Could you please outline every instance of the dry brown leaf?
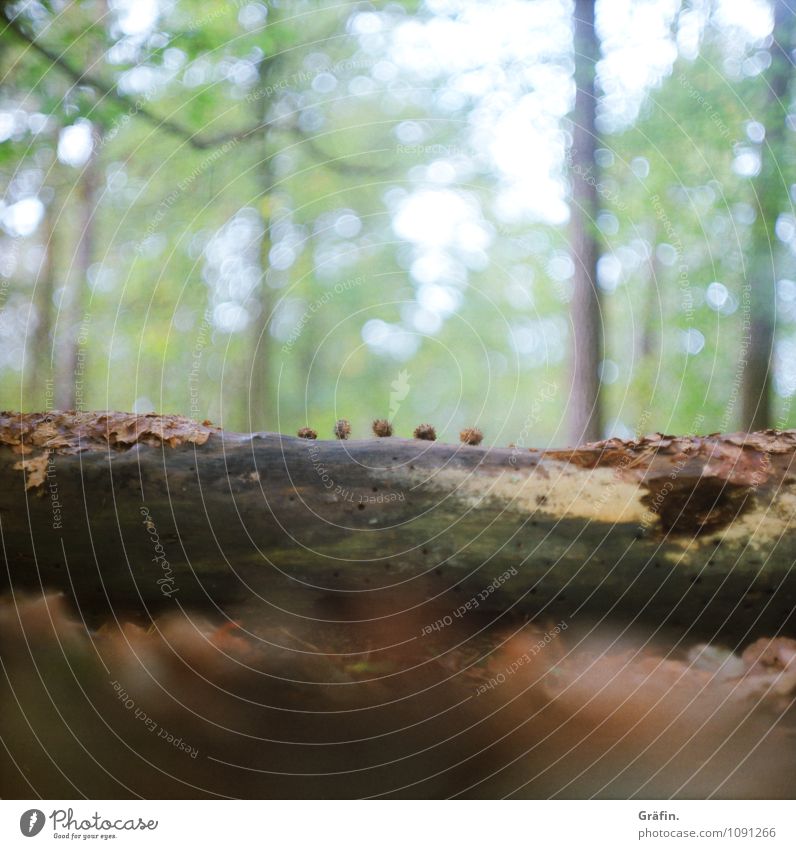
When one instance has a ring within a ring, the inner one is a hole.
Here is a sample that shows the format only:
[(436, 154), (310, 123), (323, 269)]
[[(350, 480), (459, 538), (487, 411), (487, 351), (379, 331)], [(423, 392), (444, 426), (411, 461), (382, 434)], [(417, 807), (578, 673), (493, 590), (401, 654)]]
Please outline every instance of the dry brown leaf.
[(14, 469), (23, 471), (27, 474), (26, 483), (26, 490), (33, 489), (44, 484), (47, 476), (47, 470), (49, 463), (49, 451), (45, 453), (29, 459), (23, 459), (14, 464)]

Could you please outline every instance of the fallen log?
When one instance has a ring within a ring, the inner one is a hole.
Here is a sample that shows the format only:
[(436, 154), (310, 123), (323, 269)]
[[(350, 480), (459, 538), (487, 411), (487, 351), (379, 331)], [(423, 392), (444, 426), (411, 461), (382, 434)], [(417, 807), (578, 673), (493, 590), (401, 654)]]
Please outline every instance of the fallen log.
[(442, 597), (452, 609), (501, 610), (556, 617), (621, 615), (653, 622), (752, 635), (791, 631), (796, 589), (794, 530), (796, 431), (681, 437), (656, 434), (634, 441), (611, 440), (566, 450), (491, 448), (394, 438), (318, 441), (270, 433), (237, 434), (175, 416), (56, 412), (45, 414), (0, 413), (0, 525), (6, 590), (62, 589), (89, 613), (110, 607), (154, 611), (173, 605), (204, 605), (224, 610), (255, 603), (294, 616), (318, 617), (320, 599), (366, 593), (383, 610), (406, 604), (407, 590), (420, 601)]

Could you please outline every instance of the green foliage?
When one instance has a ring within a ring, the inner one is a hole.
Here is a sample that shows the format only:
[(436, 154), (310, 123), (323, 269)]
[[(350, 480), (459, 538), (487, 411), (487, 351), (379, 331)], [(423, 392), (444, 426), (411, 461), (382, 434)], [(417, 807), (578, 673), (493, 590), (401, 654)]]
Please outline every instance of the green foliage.
[[(81, 215), (80, 167), (52, 167), (60, 131), (85, 117), (94, 124), (102, 184), (96, 197), (94, 255), (83, 293), (91, 323), (85, 338), (85, 406), (93, 408), (148, 408), (209, 418), (233, 429), (267, 428), (290, 432), (307, 422), (327, 438), (336, 417), (350, 418), (355, 435), (366, 436), (374, 416), (390, 416), (404, 437), (421, 421), (433, 421), (442, 438), (454, 440), (462, 426), (480, 425), (491, 443), (530, 445), (563, 441), (560, 419), (567, 399), (567, 281), (549, 270), (569, 251), (565, 228), (536, 220), (505, 224), (494, 211), (499, 180), (484, 150), (472, 150), (469, 133), (476, 97), (439, 107), (443, 79), (403, 79), (378, 64), (385, 58), (351, 27), (362, 7), (308, 2), (264, 5), (181, 0), (143, 33), (124, 33), (118, 13), (82, 3), (17, 21), (52, 53), (106, 85), (108, 92), (75, 80), (8, 30), (2, 37), (3, 113), (48, 116), (43, 130), (16, 132), (0, 145), (0, 179), (10, 204), (23, 177), (46, 204), (56, 191), (64, 202), (54, 245), (56, 324), (47, 342), (56, 362), (79, 335), (57, 308), (63, 285), (74, 276)], [(728, 402), (736, 386), (743, 321), (742, 300), (756, 205), (751, 180), (732, 169), (741, 147), (761, 148), (746, 135), (748, 121), (767, 122), (760, 76), (734, 80), (723, 71), (722, 45), (709, 34), (696, 61), (679, 60), (661, 85), (648, 92), (637, 121), (601, 140), (612, 161), (602, 167), (600, 231), (606, 257), (622, 267), (604, 287), (606, 409), (618, 432), (712, 430), (734, 426), (738, 412)], [(412, 266), (419, 252), (395, 233), (396, 197), (430, 186), (428, 165), (470, 158), (468, 174), (446, 186), (468, 197), (489, 240), (483, 259), (454, 257), (446, 292), (456, 303), (435, 320)], [(29, 361), (45, 278), (43, 225), (26, 237), (2, 237), (20, 256), (4, 288), (4, 321), (19, 323), (2, 369), (1, 405), (41, 407), (47, 400), (41, 372), (34, 386), (20, 369), (22, 346)], [(415, 3), (379, 9), (382, 33), (413, 16), (423, 22), (431, 13)], [(780, 189), (793, 183), (793, 155), (787, 152), (769, 188), (787, 212), (789, 201)], [(422, 126), (422, 144), (401, 144), (395, 129), (408, 120)], [(720, 283), (729, 298), (721, 309), (705, 297), (711, 283)], [(188, 129), (188, 136), (158, 125), (158, 116)], [(371, 343), (379, 332), (395, 335), (393, 347)], [(792, 334), (792, 317), (787, 311), (779, 319), (782, 334)], [(764, 220), (773, 244), (774, 221)]]

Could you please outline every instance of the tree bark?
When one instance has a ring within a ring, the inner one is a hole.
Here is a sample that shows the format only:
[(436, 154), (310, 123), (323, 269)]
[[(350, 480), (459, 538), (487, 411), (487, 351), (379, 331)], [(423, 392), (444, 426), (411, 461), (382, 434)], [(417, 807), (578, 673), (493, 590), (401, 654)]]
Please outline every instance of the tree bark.
[(374, 604), (405, 605), (407, 587), (421, 599), (450, 599), (451, 604), (558, 617), (619, 615), (650, 622), (747, 636), (785, 627), (796, 604), (796, 579), (793, 571), (796, 432), (678, 438), (655, 435), (632, 443), (615, 440), (559, 452), (475, 447), (394, 438), (342, 441), (312, 441), (271, 433), (237, 434), (181, 418), (126, 414), (6, 414), (0, 415), (0, 525), (6, 569), (1, 572), (15, 592), (56, 588), (72, 595), (86, 615), (129, 609), (152, 612), (174, 605), (199, 605), (234, 610), (242, 604), (259, 606), (267, 615), (318, 616), (318, 604), (331, 596), (367, 594)]
[(787, 156), (786, 118), (789, 108), (788, 93), (793, 72), (791, 53), (794, 47), (794, 14), (785, 0), (776, 0), (774, 7), (775, 18), (771, 51), (771, 64), (764, 77), (766, 96), (765, 120), (766, 138), (761, 147), (761, 169), (753, 184), (757, 216), (752, 233), (748, 285), (748, 333), (746, 349), (743, 357), (742, 427), (753, 431), (769, 427), (773, 422), (773, 409), (771, 393), (771, 360), (774, 346), (776, 285), (778, 261), (777, 241), (774, 229), (778, 215), (789, 206), (788, 182), (783, 175), (783, 157)]
[(596, 110), (595, 67), (599, 50), (594, 22), (594, 0), (576, 0), (573, 25), (576, 93), (575, 106), (572, 118), (570, 236), (571, 251), (574, 264), (573, 288), (570, 308), (573, 339), (571, 345), (571, 386), (568, 404), (568, 431), (572, 444), (601, 439), (603, 428), (598, 370), (603, 350), (600, 304), (596, 272), (599, 249), (596, 234), (596, 219), (598, 211), (597, 187), (599, 172), (595, 157), (596, 143)]

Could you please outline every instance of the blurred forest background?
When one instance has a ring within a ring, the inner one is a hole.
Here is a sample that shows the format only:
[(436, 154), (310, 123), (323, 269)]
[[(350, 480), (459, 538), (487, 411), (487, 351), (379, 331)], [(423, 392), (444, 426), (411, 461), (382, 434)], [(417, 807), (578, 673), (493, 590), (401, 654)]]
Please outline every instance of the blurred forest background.
[(13, 410), (110, 409), (180, 413), (238, 430), (293, 430), (307, 423), (329, 438), (333, 419), (345, 415), (362, 437), (374, 416), (391, 416), (400, 436), (428, 420), (449, 440), (465, 425), (481, 426), (489, 444), (545, 445), (657, 431), (682, 433), (796, 425), (791, 399), (796, 391), (796, 113), (792, 105), (796, 13), (784, 0), (481, 0), (370, 3), (125, 0), (50, 2), (2, 3), (0, 54), (0, 406)]

